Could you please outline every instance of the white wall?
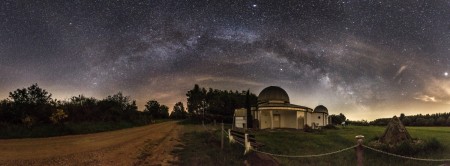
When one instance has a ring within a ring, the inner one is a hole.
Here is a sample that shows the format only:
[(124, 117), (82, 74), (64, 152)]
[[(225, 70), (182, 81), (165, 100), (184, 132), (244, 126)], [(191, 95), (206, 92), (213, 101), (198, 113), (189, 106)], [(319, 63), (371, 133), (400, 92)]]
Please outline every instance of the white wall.
[(244, 126), (246, 123), (246, 119), (243, 117), (235, 117), (235, 127), (240, 128), (244, 128)]
[[(280, 116), (280, 128), (297, 128), (297, 111), (273, 111), (273, 114), (279, 114)], [(262, 129), (271, 128), (271, 121), (270, 110), (264, 110), (263, 112), (262, 110), (259, 118), (260, 122), (260, 128)], [(300, 113), (303, 114), (303, 112)]]
[(280, 114), (281, 121), (280, 126), (282, 128), (297, 128), (296, 113), (298, 111), (274, 111), (274, 114)]
[(271, 123), (270, 112), (268, 111), (260, 111), (260, 118), (259, 116), (260, 120), (259, 118), (260, 122), (260, 128), (263, 129), (270, 128), (271, 126), (270, 127)]
[(297, 111), (298, 128), (299, 129), (303, 129), (306, 121), (305, 116), (306, 112)]
[[(328, 116), (325, 115), (327, 114), (321, 113), (310, 113), (312, 118), (308, 119), (308, 123), (306, 123), (310, 126), (312, 126), (312, 123), (316, 123), (320, 124), (317, 126), (322, 126), (326, 125), (326, 123)], [(324, 122), (325, 120), (325, 124)]]

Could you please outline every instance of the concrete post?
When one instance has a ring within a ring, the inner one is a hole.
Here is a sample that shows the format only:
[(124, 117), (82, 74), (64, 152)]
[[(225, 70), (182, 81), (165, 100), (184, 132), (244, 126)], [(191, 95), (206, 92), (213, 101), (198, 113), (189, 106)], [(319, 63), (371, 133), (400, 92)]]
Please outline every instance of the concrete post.
[(234, 139), (232, 135), (231, 134), (231, 129), (228, 129), (228, 133), (229, 141), (230, 143), (234, 143)]
[(248, 139), (248, 135), (249, 134), (245, 133), (245, 139), (244, 144), (245, 148), (244, 155), (248, 153), (250, 150), (250, 143)]
[(355, 136), (355, 138), (357, 141), (358, 146), (356, 148), (357, 165), (358, 166), (363, 166), (363, 159), (364, 161), (363, 154), (363, 147), (362, 145), (364, 140), (364, 136), (362, 135), (359, 135)]

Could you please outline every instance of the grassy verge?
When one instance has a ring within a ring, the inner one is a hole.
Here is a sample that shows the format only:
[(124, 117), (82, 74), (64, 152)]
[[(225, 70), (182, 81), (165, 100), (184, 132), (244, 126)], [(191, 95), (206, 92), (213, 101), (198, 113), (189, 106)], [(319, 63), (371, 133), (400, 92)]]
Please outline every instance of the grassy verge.
[[(276, 154), (297, 155), (319, 154), (336, 151), (354, 145), (356, 135), (365, 135), (365, 144), (373, 138), (382, 134), (385, 128), (384, 127), (362, 126), (349, 126), (338, 130), (325, 130), (320, 132), (310, 133), (306, 133), (301, 131), (289, 130), (265, 131), (258, 131), (254, 132), (257, 140), (267, 145), (260, 150)], [(420, 153), (413, 157), (440, 159), (450, 158), (450, 128), (446, 127), (434, 127), (430, 128), (422, 127), (409, 127), (408, 130), (413, 137), (423, 139), (428, 139), (435, 138), (444, 145), (444, 150), (430, 153)], [(277, 160), (283, 165), (335, 165), (339, 164), (344, 165), (356, 165), (356, 157), (354, 149), (343, 152), (323, 157), (305, 158), (291, 158), (277, 157)], [(426, 162), (403, 159), (378, 153), (365, 149), (364, 152), (364, 165), (439, 165), (445, 162)]]
[(224, 150), (221, 149), (220, 130), (215, 130), (207, 131), (200, 125), (191, 124), (187, 123), (183, 123), (185, 131), (182, 138), (182, 144), (179, 149), (172, 152), (179, 156), (179, 165), (222, 165), (226, 166), (231, 165), (244, 165), (245, 156), (243, 155), (244, 149), (240, 145), (234, 144), (229, 144), (226, 136), (224, 139)]
[[(260, 150), (274, 154), (297, 155), (322, 154), (335, 151), (352, 146), (356, 144), (355, 135), (365, 135), (365, 145), (374, 138), (381, 135), (385, 129), (384, 127), (369, 126), (349, 126), (336, 130), (332, 129), (309, 133), (296, 130), (261, 130), (252, 132), (256, 137), (257, 141), (266, 144)], [(183, 149), (174, 152), (179, 154), (181, 165), (242, 165), (248, 156), (243, 156), (243, 147), (237, 144), (229, 144), (226, 137), (223, 152), (220, 148), (220, 135), (219, 127), (213, 132), (213, 136), (209, 133), (200, 125), (189, 124), (185, 123), (186, 132), (183, 137)], [(450, 159), (450, 127), (407, 127), (412, 137), (427, 140), (434, 138), (442, 144), (445, 149), (432, 152), (422, 152), (412, 157), (439, 159)], [(356, 165), (356, 152), (352, 149), (347, 151), (331, 155), (321, 157), (301, 158), (295, 158), (275, 157), (278, 162), (282, 165)], [(375, 152), (368, 149), (364, 149), (364, 165), (374, 166), (383, 165), (410, 165), (414, 166), (431, 165), (439, 165), (447, 163), (445, 162), (429, 162), (404, 159)], [(210, 124), (207, 128), (212, 128)]]
[[(25, 138), (33, 138), (48, 137), (68, 135), (84, 134), (93, 133), (116, 130), (134, 127), (146, 125), (147, 124), (136, 123), (124, 121), (120, 121), (118, 122), (90, 122), (70, 123), (66, 123), (63, 125), (43, 125), (33, 126), (32, 128), (28, 128), (21, 125), (8, 125), (0, 126), (0, 139)], [(156, 120), (155, 123), (158, 123), (167, 121), (169, 120)]]

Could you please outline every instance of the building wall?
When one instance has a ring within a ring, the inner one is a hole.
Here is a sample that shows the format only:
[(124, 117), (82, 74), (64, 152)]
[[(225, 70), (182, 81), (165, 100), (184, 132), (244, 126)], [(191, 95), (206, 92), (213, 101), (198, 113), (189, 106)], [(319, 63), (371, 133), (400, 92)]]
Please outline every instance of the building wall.
[(260, 128), (263, 129), (270, 128), (271, 122), (270, 112), (268, 111), (260, 111)]
[(296, 113), (298, 111), (273, 111), (274, 114), (279, 114), (281, 119), (279, 120), (281, 120), (280, 124), (280, 128), (297, 128)]
[(308, 124), (309, 126), (313, 126), (312, 123), (315, 123), (319, 125), (317, 126), (324, 126), (326, 125), (328, 120), (328, 116), (326, 114), (322, 113), (311, 113), (311, 118), (309, 122), (308, 120)]
[(297, 111), (298, 128), (299, 129), (303, 129), (306, 122), (305, 116), (306, 114), (306, 112)]
[(246, 118), (244, 117), (235, 117), (235, 127), (239, 128), (243, 128), (246, 126), (244, 126), (246, 123)]
[[(300, 111), (280, 111), (274, 110), (272, 111), (274, 115), (280, 115), (279, 129), (280, 128), (292, 128), (297, 129), (297, 125), (298, 117), (302, 118), (300, 123), (305, 123), (304, 117), (305, 113)], [(260, 125), (260, 129), (272, 128), (271, 127), (271, 122), (270, 110), (263, 110), (265, 111), (260, 111), (259, 117)], [(299, 124), (300, 128), (304, 128), (302, 124)], [(277, 128), (277, 124), (274, 124), (274, 127)], [(276, 121), (273, 122), (276, 123)]]

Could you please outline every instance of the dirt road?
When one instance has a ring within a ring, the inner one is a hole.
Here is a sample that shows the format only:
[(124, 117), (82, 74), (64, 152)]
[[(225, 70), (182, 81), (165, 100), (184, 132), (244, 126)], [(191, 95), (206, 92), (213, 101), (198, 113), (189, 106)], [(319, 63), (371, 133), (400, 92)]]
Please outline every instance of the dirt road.
[(82, 135), (67, 136), (47, 138), (23, 139), (0, 140), (0, 165), (171, 165), (177, 161), (177, 157), (170, 153), (176, 145), (180, 143), (179, 140), (182, 130), (182, 126), (173, 121), (162, 123), (122, 130)]

